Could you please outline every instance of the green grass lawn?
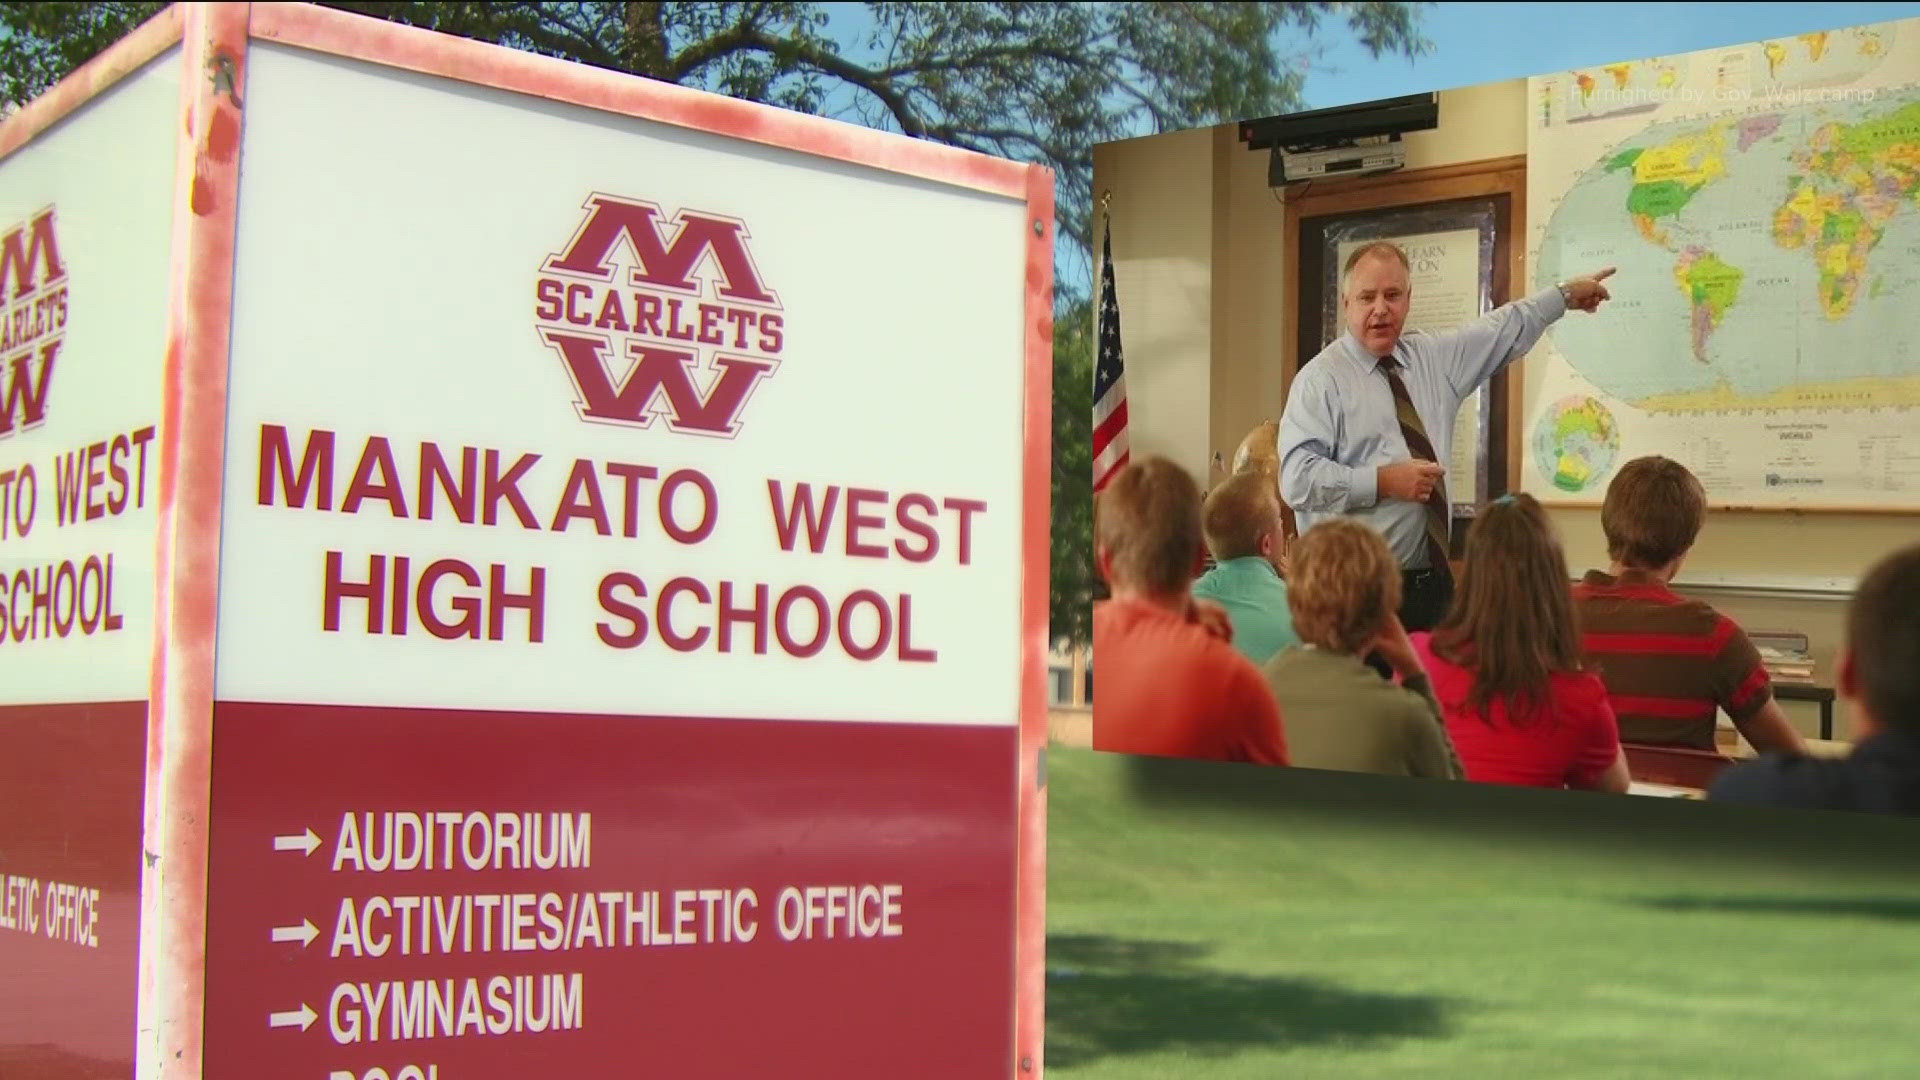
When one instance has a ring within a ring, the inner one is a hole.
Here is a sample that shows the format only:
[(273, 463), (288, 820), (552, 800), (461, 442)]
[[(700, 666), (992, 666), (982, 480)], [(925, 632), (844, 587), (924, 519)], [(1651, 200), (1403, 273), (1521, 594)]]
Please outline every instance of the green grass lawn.
[(1056, 1077), (1183, 1078), (1609, 1077), (1616, 1078), (1892, 1077), (1920, 1074), (1920, 1051), (1908, 1033), (1920, 993), (1920, 824), (1851, 815), (1782, 815), (1670, 800), (1546, 792), (1117, 757), (1054, 745), (1049, 755), (1047, 1071)]

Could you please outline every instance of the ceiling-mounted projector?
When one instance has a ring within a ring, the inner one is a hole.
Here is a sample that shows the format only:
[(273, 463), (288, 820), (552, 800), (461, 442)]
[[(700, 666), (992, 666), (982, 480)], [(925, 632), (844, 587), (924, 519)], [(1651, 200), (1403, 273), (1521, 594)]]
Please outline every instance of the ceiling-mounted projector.
[(1405, 148), (1400, 137), (1407, 132), (1437, 128), (1438, 118), (1437, 94), (1429, 93), (1291, 114), (1240, 123), (1239, 138), (1251, 150), (1270, 150), (1269, 182), (1271, 186), (1318, 177), (1364, 175), (1395, 170), (1404, 166)]

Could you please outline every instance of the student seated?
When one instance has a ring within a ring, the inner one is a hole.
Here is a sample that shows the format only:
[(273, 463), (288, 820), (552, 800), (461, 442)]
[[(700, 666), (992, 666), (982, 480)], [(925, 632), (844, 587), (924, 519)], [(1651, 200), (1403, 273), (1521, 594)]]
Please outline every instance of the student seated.
[(1194, 597), (1219, 603), (1226, 611), (1232, 627), (1234, 646), (1257, 665), (1299, 640), (1293, 629), (1286, 588), (1278, 569), (1284, 547), (1279, 499), (1271, 477), (1249, 472), (1232, 477), (1209, 494), (1203, 510), (1204, 536), (1216, 562), (1193, 586)]
[(1607, 572), (1589, 571), (1574, 590), (1576, 613), (1583, 627), (1585, 653), (1608, 687), (1622, 742), (1715, 750), (1716, 708), (1725, 711), (1755, 751), (1801, 752), (1805, 746), (1773, 696), (1769, 676), (1754, 645), (1733, 621), (1702, 601), (1682, 597), (1667, 588), (1693, 545), (1705, 518), (1705, 495), (1699, 482), (1683, 465), (1659, 455), (1633, 459), (1621, 468), (1608, 487), (1600, 517), (1613, 564)]
[(1286, 765), (1289, 757), (1275, 700), (1256, 667), (1230, 644), (1231, 631), (1214, 606), (1195, 603), (1189, 587), (1203, 564), (1200, 492), (1188, 473), (1164, 458), (1150, 457), (1128, 464), (1095, 499), (1095, 551), (1097, 568), (1112, 588), (1112, 598), (1094, 604), (1094, 659), (1096, 666), (1093, 729), (1094, 749), (1133, 754)]
[[(1292, 764), (1300, 767), (1458, 780), (1463, 774), (1418, 656), (1396, 614), (1401, 598), (1402, 571), (1383, 538), (1369, 526), (1351, 518), (1334, 518), (1315, 525), (1292, 546), (1288, 596), (1294, 627), (1303, 642), (1278, 653), (1262, 669), (1286, 719)], [(1376, 651), (1400, 678), (1400, 686), (1383, 678), (1361, 658)]]
[(1846, 758), (1816, 759), (1797, 754), (1773, 753), (1722, 772), (1708, 791), (1709, 801), (1911, 815), (1920, 813), (1920, 545), (1914, 545), (1883, 559), (1859, 584), (1849, 606), (1845, 645), (1837, 669), (1837, 692), (1852, 706), (1857, 742)]
[(1501, 498), (1483, 510), (1468, 532), (1464, 564), (1450, 608), (1433, 632), (1413, 636), (1469, 781), (1552, 788), (1567, 787), (1625, 793), (1630, 779), (1606, 686), (1597, 675), (1583, 669), (1580, 634), (1574, 617), (1564, 554), (1545, 513), (1533, 497), (1523, 494)]

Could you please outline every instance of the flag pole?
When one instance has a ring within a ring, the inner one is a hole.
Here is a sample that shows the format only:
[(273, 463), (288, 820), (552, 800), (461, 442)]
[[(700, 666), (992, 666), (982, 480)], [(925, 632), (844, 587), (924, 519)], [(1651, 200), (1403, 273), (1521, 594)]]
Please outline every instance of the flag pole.
[[(1103, 238), (1102, 251), (1098, 257), (1096, 269), (1096, 274), (1104, 273), (1106, 253), (1110, 245), (1110, 206), (1114, 191), (1109, 187), (1103, 189), (1098, 201), (1098, 206)], [(1097, 340), (1100, 312), (1097, 303), (1090, 313), (1095, 325), (1092, 329)], [(1100, 288), (1100, 282), (1096, 281), (1096, 289)]]

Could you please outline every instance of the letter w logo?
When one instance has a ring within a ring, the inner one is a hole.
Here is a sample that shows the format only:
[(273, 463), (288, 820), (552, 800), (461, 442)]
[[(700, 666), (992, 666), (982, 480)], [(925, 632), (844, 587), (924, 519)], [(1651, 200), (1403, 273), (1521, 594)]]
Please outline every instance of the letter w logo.
[(694, 381), (694, 353), (636, 341), (629, 343), (627, 352), (636, 359), (625, 380), (617, 385), (608, 370), (606, 340), (546, 328), (542, 338), (560, 354), (576, 387), (581, 418), (649, 427), (655, 415), (664, 416), (671, 431), (730, 438), (739, 431), (739, 416), (755, 386), (777, 366), (777, 362), (721, 355), (713, 360), (718, 372), (704, 394)]
[(0, 436), (11, 435), (17, 426), (23, 430), (44, 422), (49, 381), (61, 342), (55, 339), (41, 348), (36, 379), (32, 351), (24, 352), (13, 358), (10, 364), (0, 370), (0, 377), (11, 376), (0, 396)]
[(745, 226), (739, 221), (686, 210), (666, 223), (679, 225), (665, 241), (656, 222), (661, 210), (654, 204), (595, 194), (587, 203), (589, 214), (563, 254), (547, 259), (545, 270), (611, 281), (614, 273), (608, 259), (623, 239), (633, 252), (637, 263), (630, 274), (632, 285), (698, 292), (699, 284), (691, 277), (694, 269), (710, 251), (724, 281), (717, 290), (721, 298), (777, 306), (777, 296), (764, 285), (745, 243)]

